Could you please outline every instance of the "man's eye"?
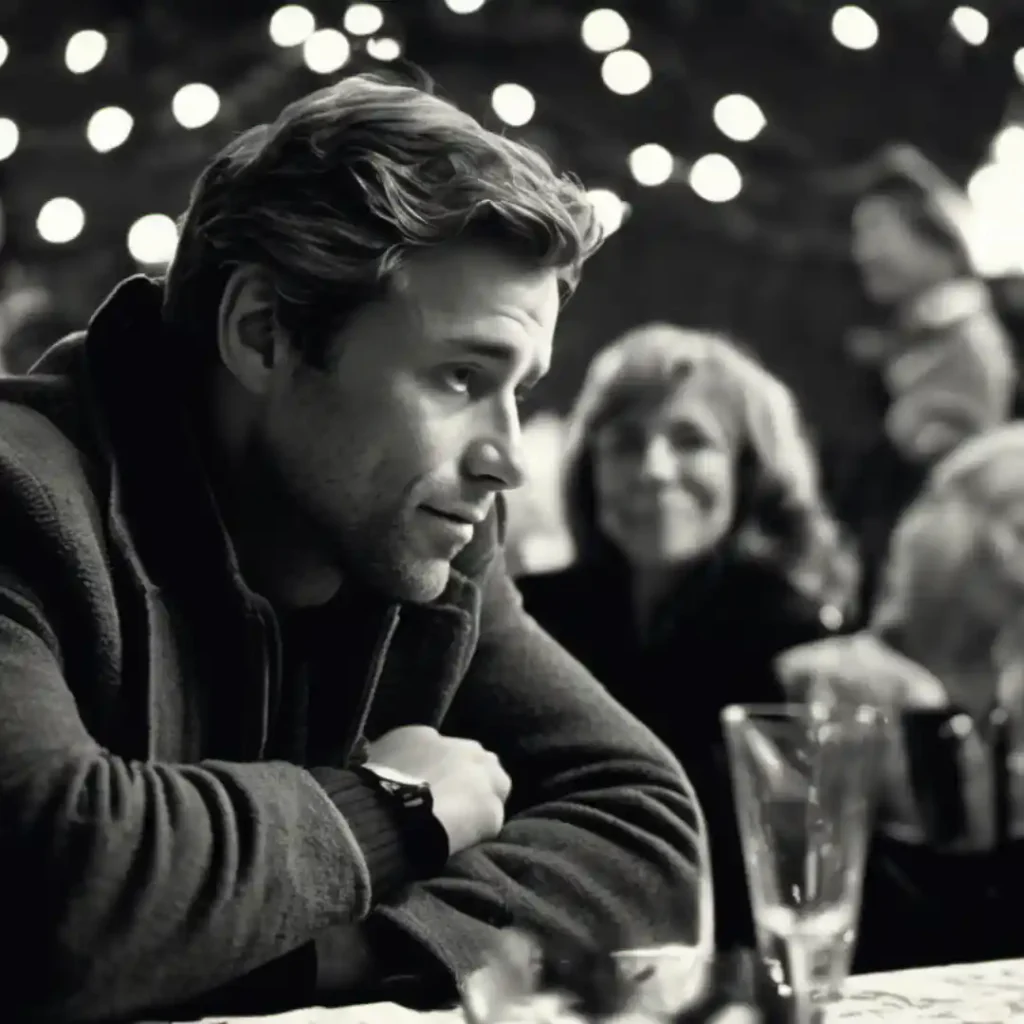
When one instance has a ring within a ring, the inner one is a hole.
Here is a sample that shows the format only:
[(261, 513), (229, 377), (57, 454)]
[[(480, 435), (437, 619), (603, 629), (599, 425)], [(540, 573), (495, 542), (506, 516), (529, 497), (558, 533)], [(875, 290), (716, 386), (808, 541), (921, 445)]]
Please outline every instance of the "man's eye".
[(472, 367), (460, 367), (447, 368), (443, 375), (444, 383), (452, 390), (461, 394), (470, 393), (476, 377), (476, 372)]

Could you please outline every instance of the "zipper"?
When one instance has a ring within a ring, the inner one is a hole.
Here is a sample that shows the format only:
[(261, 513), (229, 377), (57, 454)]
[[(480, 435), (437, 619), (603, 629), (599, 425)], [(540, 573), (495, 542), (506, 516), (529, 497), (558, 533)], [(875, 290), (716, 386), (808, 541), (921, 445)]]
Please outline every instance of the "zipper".
[(344, 745), (344, 762), (347, 763), (366, 726), (374, 698), (383, 669), (386, 657), (399, 623), (401, 608), (400, 604), (394, 604), (388, 610), (383, 626), (378, 634), (373, 650), (369, 667), (360, 696), (358, 707)]

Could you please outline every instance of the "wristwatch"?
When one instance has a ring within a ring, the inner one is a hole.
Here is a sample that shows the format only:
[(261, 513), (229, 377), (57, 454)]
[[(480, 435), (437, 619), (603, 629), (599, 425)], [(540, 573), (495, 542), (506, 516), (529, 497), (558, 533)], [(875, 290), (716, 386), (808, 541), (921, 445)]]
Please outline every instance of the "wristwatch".
[(359, 777), (384, 796), (395, 810), (413, 860), (422, 876), (427, 877), (444, 866), (450, 854), (447, 832), (433, 812), (433, 795), (428, 783), (385, 765), (367, 762), (352, 769)]

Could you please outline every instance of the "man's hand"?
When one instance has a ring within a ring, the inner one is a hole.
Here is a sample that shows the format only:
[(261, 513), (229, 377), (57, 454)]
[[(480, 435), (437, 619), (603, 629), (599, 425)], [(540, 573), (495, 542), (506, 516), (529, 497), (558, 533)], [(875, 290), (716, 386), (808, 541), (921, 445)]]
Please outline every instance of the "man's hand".
[(368, 745), (368, 761), (383, 765), (429, 783), (433, 797), (433, 813), (447, 833), (450, 853), (454, 854), (496, 836), (503, 826), (505, 806), (511, 787), (511, 781), (495, 755), (473, 740), (443, 736), (433, 727), (415, 725), (396, 728)]

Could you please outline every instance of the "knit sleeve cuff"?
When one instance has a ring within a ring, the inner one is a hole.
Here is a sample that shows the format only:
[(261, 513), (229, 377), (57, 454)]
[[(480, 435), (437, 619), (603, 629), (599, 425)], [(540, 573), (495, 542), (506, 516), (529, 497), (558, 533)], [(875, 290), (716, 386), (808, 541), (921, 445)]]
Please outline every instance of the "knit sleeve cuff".
[(351, 771), (333, 768), (312, 768), (310, 772), (345, 819), (355, 838), (366, 862), (371, 882), (371, 900), (376, 903), (416, 875), (409, 842), (403, 830), (400, 814), (388, 801), (386, 797)]

